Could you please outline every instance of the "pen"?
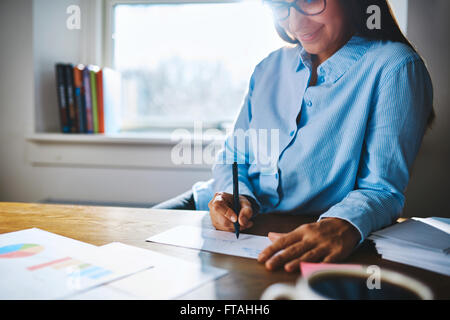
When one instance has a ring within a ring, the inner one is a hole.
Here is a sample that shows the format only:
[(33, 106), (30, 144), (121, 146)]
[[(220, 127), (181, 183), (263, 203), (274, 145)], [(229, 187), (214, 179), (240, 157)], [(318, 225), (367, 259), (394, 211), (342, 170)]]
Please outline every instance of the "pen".
[(237, 162), (235, 161), (234, 160), (232, 168), (233, 172), (233, 209), (237, 216), (237, 219), (235, 223), (234, 223), (236, 238), (239, 238), (240, 226), (238, 221), (239, 217), (240, 208), (239, 195), (238, 175)]

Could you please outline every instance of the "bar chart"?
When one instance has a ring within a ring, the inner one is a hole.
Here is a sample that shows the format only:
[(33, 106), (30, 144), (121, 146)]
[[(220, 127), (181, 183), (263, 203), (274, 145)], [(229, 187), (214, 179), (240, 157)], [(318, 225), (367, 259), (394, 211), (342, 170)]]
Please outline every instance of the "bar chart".
[(97, 266), (69, 257), (62, 258), (39, 264), (27, 267), (27, 271), (34, 271), (41, 270), (45, 268), (50, 268), (54, 270), (63, 270), (68, 276), (77, 277), (86, 277), (92, 279), (98, 279), (105, 276), (112, 274), (113, 272), (104, 268)]

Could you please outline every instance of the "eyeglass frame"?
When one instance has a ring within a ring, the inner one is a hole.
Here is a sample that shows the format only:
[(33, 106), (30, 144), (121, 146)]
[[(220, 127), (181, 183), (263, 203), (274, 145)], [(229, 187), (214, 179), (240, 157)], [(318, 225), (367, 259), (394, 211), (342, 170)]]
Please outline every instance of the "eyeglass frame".
[(303, 11), (297, 4), (297, 0), (295, 0), (289, 3), (282, 1), (263, 0), (263, 2), (268, 4), (269, 6), (272, 4), (279, 4), (287, 8), (287, 15), (286, 17), (281, 19), (277, 17), (277, 20), (283, 21), (289, 18), (290, 14), (290, 8), (293, 7), (300, 13), (307, 16), (314, 16), (318, 15), (322, 13), (326, 10), (327, 5), (327, 1), (323, 0), (324, 6), (322, 10), (320, 12), (312, 14), (309, 14)]

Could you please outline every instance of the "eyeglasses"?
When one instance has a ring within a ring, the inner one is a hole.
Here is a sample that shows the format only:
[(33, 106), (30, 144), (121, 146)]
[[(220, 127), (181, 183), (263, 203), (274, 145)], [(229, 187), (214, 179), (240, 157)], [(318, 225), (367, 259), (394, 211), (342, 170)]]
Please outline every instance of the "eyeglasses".
[(272, 10), (276, 19), (279, 20), (285, 20), (289, 17), (290, 13), (290, 8), (293, 7), (299, 12), (305, 15), (310, 16), (318, 15), (322, 13), (326, 8), (326, 0), (297, 0), (292, 2), (280, 1), (267, 0), (263, 0), (263, 3), (267, 4)]

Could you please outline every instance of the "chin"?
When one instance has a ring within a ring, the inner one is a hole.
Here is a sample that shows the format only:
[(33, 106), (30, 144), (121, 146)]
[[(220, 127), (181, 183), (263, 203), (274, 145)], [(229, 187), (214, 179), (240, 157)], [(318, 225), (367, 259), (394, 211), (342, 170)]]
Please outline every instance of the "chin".
[(310, 54), (317, 54), (321, 52), (322, 52), (323, 49), (322, 46), (314, 44), (308, 44), (300, 42), (300, 43), (305, 50)]

